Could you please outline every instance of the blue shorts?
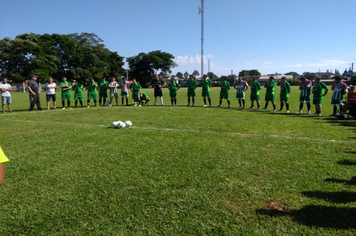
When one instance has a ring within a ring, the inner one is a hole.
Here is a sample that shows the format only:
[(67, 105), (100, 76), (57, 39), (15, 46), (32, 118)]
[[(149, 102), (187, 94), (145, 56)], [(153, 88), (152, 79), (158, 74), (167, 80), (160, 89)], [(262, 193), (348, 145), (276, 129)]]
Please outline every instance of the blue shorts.
[(2, 98), (2, 104), (11, 104), (12, 102), (11, 96), (4, 96), (0, 97)]

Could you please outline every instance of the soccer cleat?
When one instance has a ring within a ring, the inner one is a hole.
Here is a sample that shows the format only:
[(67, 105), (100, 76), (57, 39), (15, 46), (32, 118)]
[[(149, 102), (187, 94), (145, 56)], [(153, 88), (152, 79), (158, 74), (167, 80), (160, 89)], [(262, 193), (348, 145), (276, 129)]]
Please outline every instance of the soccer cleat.
[(173, 104), (170, 105), (173, 107)]
[(318, 113), (317, 116), (321, 116), (321, 113)]
[(276, 109), (274, 109), (273, 112), (276, 112)]
[(176, 104), (173, 106), (178, 106)]
[(67, 108), (63, 107), (62, 110), (63, 108), (63, 110)]
[(11, 110), (8, 112), (12, 113), (14, 111)]
[(308, 110), (307, 115), (310, 115), (312, 113), (309, 111)]
[(136, 107), (137, 105), (138, 104), (133, 105)]
[(205, 107), (207, 107), (207, 105), (202, 106)]
[(6, 112), (5, 111), (1, 112), (5, 114)]
[(302, 114), (302, 110), (300, 110), (300, 111), (295, 114)]
[(189, 104), (186, 106), (189, 107), (191, 105)]
[(192, 107), (196, 106), (194, 105), (193, 103)]
[(287, 109), (286, 113), (290, 113), (289, 109), (288, 111)]
[(253, 109), (254, 107), (255, 106), (251, 106), (247, 109)]
[(212, 105), (209, 105), (210, 108), (212, 108)]
[(229, 104), (228, 107), (229, 108), (231, 108)]
[(218, 105), (218, 107), (221, 107), (221, 105)]
[(90, 106), (87, 106), (88, 109)]

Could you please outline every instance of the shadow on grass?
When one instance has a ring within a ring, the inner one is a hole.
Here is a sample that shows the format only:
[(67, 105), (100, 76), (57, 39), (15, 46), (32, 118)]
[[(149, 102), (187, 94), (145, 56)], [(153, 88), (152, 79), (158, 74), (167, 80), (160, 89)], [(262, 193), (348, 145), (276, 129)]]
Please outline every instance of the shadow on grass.
[[(341, 165), (348, 165), (353, 166), (351, 165), (356, 165), (356, 161), (352, 160), (345, 159), (337, 162), (337, 163)], [(356, 152), (345, 152), (348, 153), (355, 153), (356, 155)]]
[(347, 184), (348, 185), (352, 185), (356, 186), (356, 176), (355, 176), (351, 178), (351, 180), (338, 179), (334, 178), (329, 178), (325, 179), (326, 182), (341, 183)]
[(302, 194), (308, 197), (312, 198), (316, 198), (335, 203), (345, 203), (356, 202), (356, 192), (349, 192), (345, 191), (337, 192), (333, 192), (313, 191), (304, 191), (306, 192), (302, 192)]
[(268, 210), (262, 209), (256, 210), (256, 214), (268, 215), (274, 217), (291, 216), (292, 220), (298, 223), (311, 227), (318, 227), (340, 229), (356, 229), (356, 222), (355, 218), (356, 212), (356, 208), (342, 207), (335, 207), (323, 206), (309, 205), (297, 210), (292, 210), (288, 212), (280, 212), (276, 210)]

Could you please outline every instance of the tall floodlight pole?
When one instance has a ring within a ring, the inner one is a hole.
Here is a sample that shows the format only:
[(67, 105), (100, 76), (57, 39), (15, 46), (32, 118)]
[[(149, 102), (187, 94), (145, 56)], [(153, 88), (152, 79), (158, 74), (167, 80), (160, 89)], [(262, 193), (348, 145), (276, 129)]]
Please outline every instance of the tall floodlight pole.
[(204, 72), (204, 0), (201, 0), (201, 7), (199, 9), (199, 14), (201, 14), (201, 77), (203, 76)]

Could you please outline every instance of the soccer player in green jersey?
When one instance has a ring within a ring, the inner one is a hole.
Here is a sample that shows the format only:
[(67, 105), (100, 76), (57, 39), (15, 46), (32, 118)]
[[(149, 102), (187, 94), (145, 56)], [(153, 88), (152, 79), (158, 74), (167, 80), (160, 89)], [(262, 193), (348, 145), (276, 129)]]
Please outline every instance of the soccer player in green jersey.
[(70, 90), (72, 87), (71, 83), (69, 81), (68, 82), (66, 77), (63, 77), (62, 80), (63, 81), (59, 83), (59, 87), (61, 88), (62, 102), (62, 109), (65, 109), (65, 100), (67, 100), (67, 105), (69, 109), (70, 107), (70, 103), (71, 97)]
[(256, 77), (251, 77), (252, 81), (250, 85), (251, 89), (250, 99), (251, 101), (251, 107), (250, 105), (249, 109), (253, 109), (254, 107), (254, 101), (256, 101), (257, 105), (257, 110), (261, 109), (260, 108), (260, 100), (259, 91), (261, 88), (261, 86), (259, 82), (258, 82)]
[(276, 83), (273, 76), (270, 76), (269, 79), (264, 86), (266, 89), (267, 87), (265, 98), (266, 103), (264, 109), (267, 109), (269, 101), (271, 101), (273, 105), (273, 111), (276, 111), (275, 95), (275, 91)]
[(75, 108), (77, 108), (78, 100), (80, 103), (81, 107), (83, 107), (83, 97), (82, 92), (84, 88), (83, 82), (82, 81), (78, 81), (80, 82), (75, 83), (73, 87), (71, 88), (75, 91), (74, 92)]
[(88, 91), (87, 107), (89, 108), (91, 98), (92, 100), (93, 98), (95, 106), (97, 106), (97, 96), (96, 91), (98, 87), (98, 85), (93, 78), (90, 78), (90, 81), (86, 84), (86, 88)]
[(202, 87), (202, 95), (204, 103), (204, 107), (207, 107), (206, 102), (206, 97), (208, 97), (209, 105), (209, 107), (212, 107), (211, 104), (210, 92), (211, 84), (210, 80), (206, 77), (209, 77), (205, 74), (204, 73), (203, 78), (200, 83)]
[(222, 99), (227, 99), (228, 107), (229, 109), (230, 107), (230, 102), (229, 95), (230, 83), (226, 81), (226, 77), (222, 77), (221, 87), (220, 94), (220, 99), (218, 107), (221, 107), (222, 101)]
[(286, 81), (286, 77), (284, 75), (281, 79), (280, 88), (281, 86), (280, 99), (280, 111), (283, 111), (284, 103), (286, 106), (286, 112), (289, 113), (289, 102), (288, 104), (289, 98), (289, 94), (291, 91), (291, 87), (289, 83), (289, 82)]
[(145, 105), (149, 105), (150, 99), (146, 93), (144, 92), (140, 92), (140, 99), (139, 103), (142, 104), (143, 104), (143, 101), (145, 101)]
[(132, 93), (132, 98), (134, 99), (134, 103), (136, 107), (137, 106), (137, 102), (141, 101), (140, 100), (140, 89), (142, 88), (140, 84), (138, 82), (137, 83), (135, 78), (133, 78), (132, 83), (130, 86), (130, 89)]
[(309, 115), (311, 114), (310, 109), (311, 107), (310, 102), (311, 86), (312, 84), (310, 80), (306, 79), (304, 75), (302, 75), (300, 79), (301, 79), (301, 82), (299, 87), (300, 93), (300, 101), (299, 112), (296, 113), (301, 115), (304, 103), (304, 101), (307, 105), (307, 110), (308, 108), (307, 114)]
[(108, 87), (109, 89), (109, 84), (105, 77), (104, 76), (101, 80), (101, 81), (98, 86), (99, 90), (99, 106), (101, 106), (101, 102), (103, 99), (103, 106), (105, 106), (106, 102), (106, 98), (108, 97), (107, 93)]
[(315, 82), (312, 88), (313, 98), (313, 103), (315, 106), (316, 111), (315, 115), (320, 116), (321, 116), (321, 114), (322, 106), (321, 106), (323, 98), (328, 92), (328, 87), (322, 82), (321, 81), (320, 76), (319, 78), (316, 74), (315, 78)]
[(171, 104), (171, 106), (176, 106), (177, 100), (176, 98), (177, 94), (177, 90), (181, 87), (178, 82), (176, 82), (174, 78), (171, 78), (171, 82), (168, 84), (168, 88), (170, 92)]
[(188, 80), (187, 83), (188, 91), (187, 89), (188, 105), (186, 106), (190, 106), (190, 97), (192, 97), (192, 106), (194, 106), (195, 100), (195, 90), (197, 85), (196, 80), (195, 80), (193, 75), (190, 75)]

